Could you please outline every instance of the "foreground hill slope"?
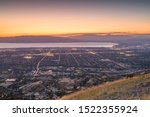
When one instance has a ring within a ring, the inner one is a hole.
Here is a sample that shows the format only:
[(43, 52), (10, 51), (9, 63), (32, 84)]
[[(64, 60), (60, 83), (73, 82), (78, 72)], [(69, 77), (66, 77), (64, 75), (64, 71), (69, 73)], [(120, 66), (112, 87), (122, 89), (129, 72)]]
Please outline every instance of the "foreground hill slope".
[(140, 75), (132, 77), (130, 77), (115, 81), (106, 83), (101, 85), (85, 89), (69, 95), (65, 96), (60, 99), (65, 100), (96, 100), (107, 99), (105, 100), (114, 99), (146, 99), (150, 99), (150, 74), (146, 74), (144, 75)]

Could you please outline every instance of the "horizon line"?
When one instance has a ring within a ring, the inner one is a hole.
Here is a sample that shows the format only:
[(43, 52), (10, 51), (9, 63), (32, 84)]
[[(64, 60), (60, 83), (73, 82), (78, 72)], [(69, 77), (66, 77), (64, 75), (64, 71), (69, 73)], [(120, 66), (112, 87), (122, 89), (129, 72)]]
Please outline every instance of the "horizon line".
[(47, 37), (45, 36), (49, 37), (47, 36), (61, 37), (74, 36), (79, 35), (90, 34), (101, 35), (105, 36), (110, 35), (114, 36), (112, 35), (150, 35), (150, 31), (149, 33), (138, 33), (134, 32), (136, 33), (132, 32), (105, 32), (107, 33), (103, 32), (105, 33), (99, 32), (100, 33), (96, 32), (95, 33), (93, 32), (89, 33), (67, 33), (53, 34), (22, 34), (18, 35), (20, 34), (16, 35), (12, 35), (4, 36), (0, 36), (0, 38), (4, 38), (7, 37), (5, 38), (10, 37), (27, 37), (32, 36), (30, 37), (34, 36), (33, 37), (37, 36), (41, 37), (39, 36), (44, 36)]

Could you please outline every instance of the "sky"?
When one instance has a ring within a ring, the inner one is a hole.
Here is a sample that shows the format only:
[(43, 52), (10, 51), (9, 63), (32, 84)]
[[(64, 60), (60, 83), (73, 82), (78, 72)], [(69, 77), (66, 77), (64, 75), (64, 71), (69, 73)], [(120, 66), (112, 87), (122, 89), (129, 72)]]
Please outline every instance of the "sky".
[(103, 0), (0, 0), (0, 36), (9, 36), (32, 35), (47, 35), (60, 34), (81, 33), (104, 33), (117, 32), (142, 33), (150, 33), (150, 1), (142, 0)]

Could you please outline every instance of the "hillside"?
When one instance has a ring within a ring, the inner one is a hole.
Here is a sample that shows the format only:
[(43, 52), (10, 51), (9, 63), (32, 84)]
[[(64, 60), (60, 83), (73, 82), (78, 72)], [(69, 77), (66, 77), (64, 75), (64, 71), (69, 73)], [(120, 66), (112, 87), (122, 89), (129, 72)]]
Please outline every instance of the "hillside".
[(144, 74), (146, 75), (141, 75), (128, 78), (127, 77), (123, 79), (111, 82), (110, 82), (97, 86), (85, 89), (69, 95), (62, 97), (61, 100), (95, 100), (99, 100), (104, 99), (109, 100), (113, 99), (111, 100), (120, 99), (118, 100), (126, 99), (124, 100), (131, 99), (150, 99), (150, 74)]

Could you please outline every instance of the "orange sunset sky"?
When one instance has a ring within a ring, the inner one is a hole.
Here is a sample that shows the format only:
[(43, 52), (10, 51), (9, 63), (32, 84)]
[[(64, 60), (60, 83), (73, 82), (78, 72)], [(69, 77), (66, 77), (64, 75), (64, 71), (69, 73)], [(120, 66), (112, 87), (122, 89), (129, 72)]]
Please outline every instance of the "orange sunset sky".
[(150, 3), (142, 2), (144, 3), (118, 2), (102, 2), (98, 1), (88, 2), (89, 1), (83, 2), (78, 1), (74, 2), (59, 2), (61, 1), (55, 2), (37, 2), (33, 1), (23, 2), (18, 2), (17, 0), (12, 2), (9, 1), (5, 2), (0, 2), (0, 37), (6, 36), (10, 36), (31, 35), (48, 35), (57, 34), (80, 33), (101, 33), (118, 32), (141, 33), (150, 33)]

